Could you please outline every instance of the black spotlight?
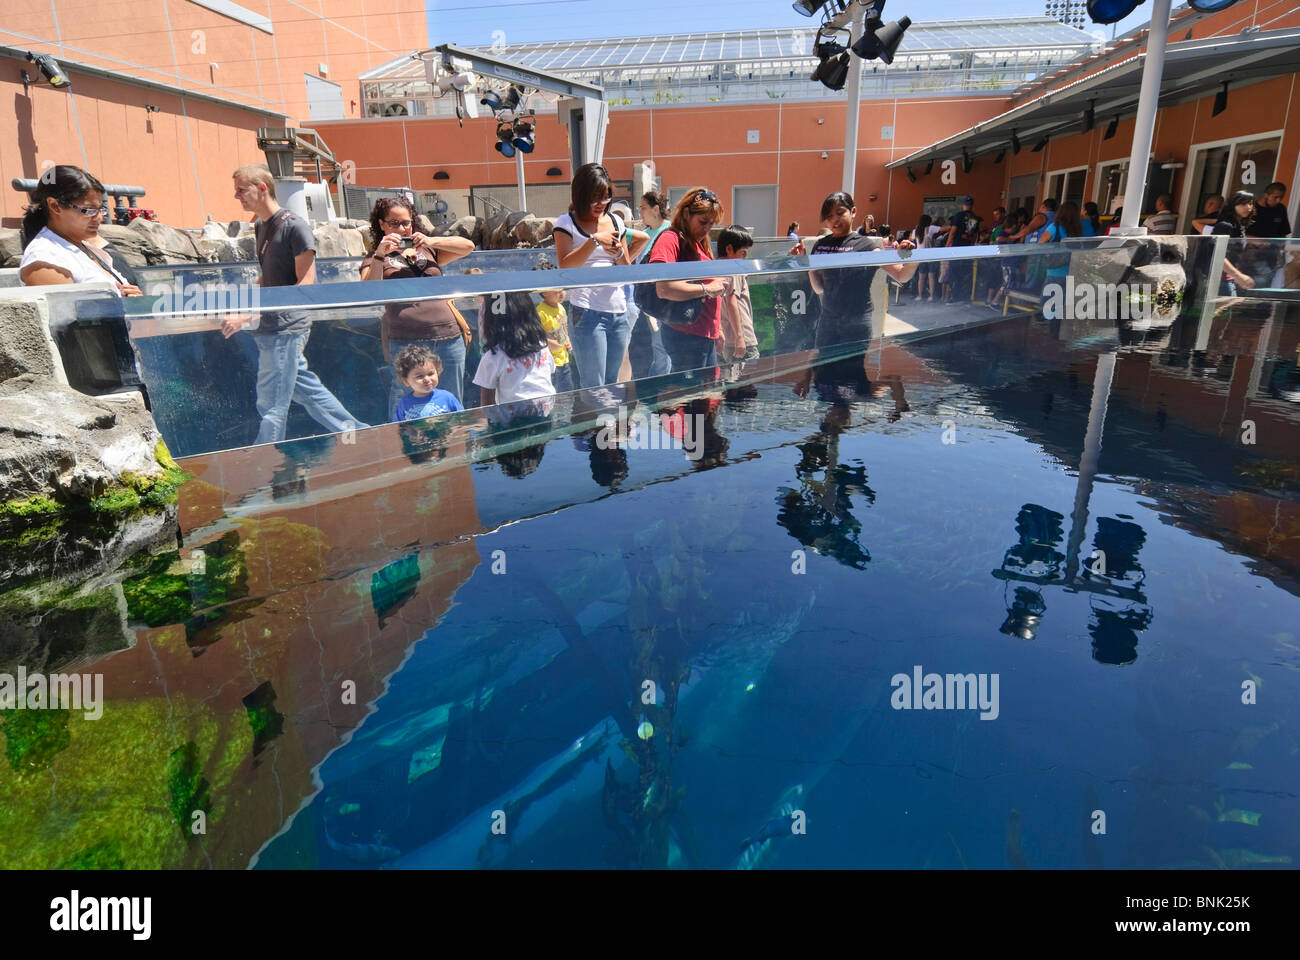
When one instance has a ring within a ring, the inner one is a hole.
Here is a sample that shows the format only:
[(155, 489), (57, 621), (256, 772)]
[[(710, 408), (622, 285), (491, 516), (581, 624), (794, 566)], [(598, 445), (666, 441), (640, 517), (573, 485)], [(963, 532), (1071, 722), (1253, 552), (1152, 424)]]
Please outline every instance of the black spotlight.
[(1099, 24), (1109, 24), (1117, 22), (1128, 16), (1143, 0), (1088, 0), (1086, 6), (1088, 14), (1092, 21)]
[(30, 62), (34, 63), (53, 88), (67, 88), (71, 86), (70, 80), (57, 61), (47, 54), (35, 54), (28, 51), (26, 59)]
[(1013, 155), (1017, 155), (1021, 149), (1021, 143), (1015, 130), (1013, 130), (1011, 134), (1011, 147)]
[(1225, 111), (1228, 101), (1228, 81), (1224, 81), (1221, 90), (1216, 94), (1211, 114), (1212, 118)]
[(811, 79), (819, 81), (828, 88), (837, 91), (843, 88), (848, 76), (851, 57), (843, 45), (833, 41), (821, 41), (815, 44), (814, 51), (820, 59), (820, 63), (813, 73)]
[(934, 164), (934, 159), (930, 159), (927, 163), (924, 171), (924, 175), (928, 176), (932, 171)]
[(965, 148), (962, 149), (962, 165), (963, 173), (969, 173), (973, 165), (973, 160), (969, 155)]
[(909, 182), (913, 183), (917, 182), (917, 176), (909, 166), (906, 170), (906, 174)]
[(868, 18), (863, 35), (852, 47), (853, 52), (864, 60), (879, 59), (886, 64), (891, 64), (905, 32), (911, 24), (910, 18), (905, 16), (899, 20), (884, 24), (876, 17)]
[(996, 164), (1000, 164), (1003, 160), (1006, 154), (1006, 150), (1002, 148), (996, 155), (993, 162)]
[(1045, 135), (1036, 143), (1031, 152), (1039, 152), (1043, 150), (1048, 143), (1049, 138)]
[(1117, 130), (1120, 118), (1117, 114), (1110, 122), (1107, 127), (1103, 137), (1104, 140), (1109, 140), (1114, 136)]
[(513, 140), (513, 125), (509, 123), (504, 123), (499, 125), (497, 133), (498, 141), (494, 146), (497, 151), (507, 158), (512, 158), (516, 152)]
[(488, 106), (491, 111), (495, 112), (502, 109), (502, 99), (498, 93), (494, 91), (488, 91), (480, 100), (480, 104)]
[(517, 120), (514, 125), (512, 142), (514, 147), (520, 152), (526, 154), (533, 152), (534, 146), (534, 127), (532, 123), (522, 120)]
[(793, 4), (793, 9), (797, 12), (806, 17), (811, 17), (822, 7), (826, 4), (827, 0), (797, 0)]
[(1083, 114), (1083, 125), (1082, 132), (1088, 132), (1092, 130), (1095, 124), (1095, 100), (1090, 100), (1088, 105)]

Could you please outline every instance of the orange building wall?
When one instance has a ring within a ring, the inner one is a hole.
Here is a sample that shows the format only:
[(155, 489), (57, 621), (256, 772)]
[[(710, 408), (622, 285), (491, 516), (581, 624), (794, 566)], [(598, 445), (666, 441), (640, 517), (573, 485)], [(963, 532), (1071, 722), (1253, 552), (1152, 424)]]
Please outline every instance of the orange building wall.
[[(733, 186), (778, 184), (778, 223), (800, 220), (802, 229), (814, 233), (823, 197), (841, 187), (846, 110), (843, 102), (733, 106), (676, 106), (611, 110), (603, 160), (614, 179), (630, 179), (636, 163), (652, 159), (666, 187), (707, 185), (721, 196), (729, 216)], [(338, 157), (355, 161), (357, 185), (408, 186), (420, 191), (437, 189), (456, 210), (466, 211), (470, 186), (515, 183), (515, 163), (494, 150), (496, 123), (491, 119), (466, 120), (462, 129), (453, 117), (407, 117), (323, 122), (316, 125)], [(937, 167), (933, 182), (912, 184), (901, 171), (886, 171), (883, 164), (950, 133), (996, 115), (1006, 108), (1006, 97), (869, 101), (861, 104), (855, 197), (861, 216), (871, 212), (879, 223), (896, 221), (895, 226), (912, 225), (924, 196), (958, 194), (959, 187), (939, 184)], [(552, 114), (539, 116), (535, 151), (524, 160), (527, 184), (571, 181), (566, 130)], [(987, 198), (1001, 191), (1001, 172), (984, 163), (963, 180), (960, 188)], [(881, 126), (895, 126), (893, 141), (881, 140)], [(434, 182), (433, 173), (445, 169), (451, 179)], [(759, 130), (759, 143), (747, 143), (749, 130)], [(560, 167), (561, 177), (546, 177), (551, 167)]]
[[(254, 137), (258, 126), (279, 126), (285, 117), (298, 126), (310, 126), (305, 74), (320, 76), (320, 63), (328, 66), (324, 79), (341, 85), (344, 112), (360, 117), (359, 74), (428, 44), (424, 0), (237, 0), (241, 6), (272, 19), (272, 35), (184, 0), (1, 0), (0, 44), (52, 55), (64, 63), (73, 81), (70, 91), (50, 89), (32, 64), (0, 57), (0, 95), (16, 109), (0, 118), (0, 166), (6, 183), (0, 193), (0, 224), (16, 226), (27, 197), (7, 187), (10, 177), (35, 177), (47, 162), (83, 165), (102, 181), (143, 186), (149, 192), (139, 204), (156, 211), (161, 220), (177, 226), (199, 226), (209, 214), (219, 222), (245, 216), (231, 195), (230, 173), (237, 165), (264, 159)], [(77, 63), (167, 86), (171, 92), (78, 74)], [(225, 108), (180, 95), (192, 91), (229, 102)], [(37, 80), (25, 92), (18, 78), (22, 67)], [(145, 103), (159, 106), (159, 113), (145, 114)]]

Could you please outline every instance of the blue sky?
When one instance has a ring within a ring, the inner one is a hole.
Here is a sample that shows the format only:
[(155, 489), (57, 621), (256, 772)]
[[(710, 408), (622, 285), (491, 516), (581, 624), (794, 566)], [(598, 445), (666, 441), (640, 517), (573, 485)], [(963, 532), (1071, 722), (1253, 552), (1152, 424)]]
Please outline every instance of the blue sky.
[[(548, 0), (427, 0), (430, 44), (488, 45), (494, 42), (494, 32), (502, 31), (506, 43), (549, 40), (582, 39), (761, 28), (801, 28), (818, 22), (795, 13), (789, 0)], [(886, 21), (906, 15), (916, 22), (968, 18), (991, 12), (1001, 16), (1042, 16), (1044, 0), (1000, 0), (988, 6), (977, 6), (966, 0), (887, 0)], [(1151, 4), (1142, 3), (1129, 18), (1118, 25), (1118, 35), (1147, 21)], [(1094, 24), (1084, 28), (1104, 29)]]

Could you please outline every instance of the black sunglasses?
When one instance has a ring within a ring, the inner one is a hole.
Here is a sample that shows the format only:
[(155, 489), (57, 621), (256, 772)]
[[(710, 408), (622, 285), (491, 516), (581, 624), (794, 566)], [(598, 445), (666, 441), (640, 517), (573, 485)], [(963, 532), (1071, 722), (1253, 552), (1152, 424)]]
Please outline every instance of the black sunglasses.
[(718, 202), (719, 200), (718, 196), (713, 192), (709, 190), (701, 190), (697, 195), (697, 201), (702, 201), (714, 203)]

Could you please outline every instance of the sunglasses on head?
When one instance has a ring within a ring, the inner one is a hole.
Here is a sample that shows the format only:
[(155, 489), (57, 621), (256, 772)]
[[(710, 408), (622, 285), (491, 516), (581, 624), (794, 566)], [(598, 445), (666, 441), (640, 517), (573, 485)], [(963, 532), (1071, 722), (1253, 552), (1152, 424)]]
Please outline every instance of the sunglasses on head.
[(718, 196), (713, 192), (709, 190), (700, 190), (696, 199), (697, 202), (702, 201), (713, 203), (717, 203), (719, 200)]

